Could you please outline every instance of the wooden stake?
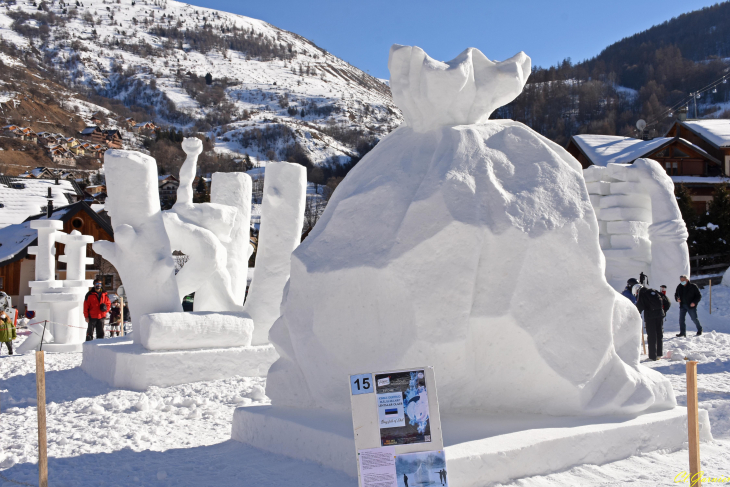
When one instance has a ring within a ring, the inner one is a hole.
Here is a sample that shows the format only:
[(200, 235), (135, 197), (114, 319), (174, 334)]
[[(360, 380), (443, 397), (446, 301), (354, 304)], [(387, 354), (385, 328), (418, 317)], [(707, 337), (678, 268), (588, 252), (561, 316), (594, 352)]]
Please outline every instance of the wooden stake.
[(698, 412), (697, 373), (697, 361), (686, 361), (686, 378), (688, 427), (689, 460), (690, 468), (690, 487), (700, 486), (700, 448)]
[(644, 326), (643, 317), (642, 320), (642, 326), (641, 333), (642, 343), (643, 355), (647, 355), (646, 347), (645, 342), (644, 330)]
[(709, 314), (713, 313), (712, 312), (712, 281), (710, 278), (709, 283)]
[(121, 332), (121, 336), (125, 336), (124, 323), (124, 301), (123, 297), (119, 297), (120, 302), (120, 306), (121, 326), (120, 324)]
[(48, 473), (47, 452), (46, 417), (45, 377), (44, 351), (36, 351), (36, 375), (37, 397), (38, 435), (38, 457), (39, 479), (39, 487), (48, 487)]

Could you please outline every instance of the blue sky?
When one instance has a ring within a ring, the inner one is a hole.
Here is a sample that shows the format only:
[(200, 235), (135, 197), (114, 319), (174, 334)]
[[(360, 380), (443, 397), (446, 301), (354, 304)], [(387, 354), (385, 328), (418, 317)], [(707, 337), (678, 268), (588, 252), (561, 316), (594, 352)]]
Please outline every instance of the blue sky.
[(196, 0), (194, 4), (260, 19), (308, 38), (335, 55), (376, 77), (388, 78), (387, 61), (389, 46), (394, 43), (421, 46), (431, 57), (441, 60), (450, 60), (468, 47), (479, 48), (489, 59), (504, 60), (523, 49), (533, 60), (533, 64), (548, 67), (569, 56), (574, 62), (594, 56), (611, 43), (686, 12), (711, 5), (713, 1), (689, 0), (620, 0), (602, 1), (590, 0), (538, 1), (534, 0), (444, 1), (369, 0), (365, 1), (336, 0), (262, 0), (252, 1), (218, 0)]

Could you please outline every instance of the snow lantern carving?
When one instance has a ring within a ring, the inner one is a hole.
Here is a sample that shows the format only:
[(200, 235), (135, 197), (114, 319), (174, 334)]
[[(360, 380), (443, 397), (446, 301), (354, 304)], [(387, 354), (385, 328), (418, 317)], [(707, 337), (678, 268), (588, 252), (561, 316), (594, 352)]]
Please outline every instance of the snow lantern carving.
[(641, 318), (631, 303), (611, 288), (605, 279), (598, 227), (579, 164), (567, 151), (520, 123), (509, 120), (487, 120), (490, 112), (518, 95), (530, 71), (530, 58), (522, 53), (502, 63), (493, 63), (473, 48), (447, 64), (433, 61), (417, 47), (394, 46), (390, 52), (391, 87), (408, 123), (384, 138), (347, 176), (336, 191), (316, 227), (292, 255), (291, 275), (280, 316), (269, 334), (281, 358), (269, 370), (266, 392), (274, 406), (349, 410), (348, 389), (341, 383), (349, 373), (407, 368), (421, 363), (436, 366), (443, 412), (518, 411), (560, 415), (631, 413), (676, 406), (672, 385), (660, 374), (639, 364)]

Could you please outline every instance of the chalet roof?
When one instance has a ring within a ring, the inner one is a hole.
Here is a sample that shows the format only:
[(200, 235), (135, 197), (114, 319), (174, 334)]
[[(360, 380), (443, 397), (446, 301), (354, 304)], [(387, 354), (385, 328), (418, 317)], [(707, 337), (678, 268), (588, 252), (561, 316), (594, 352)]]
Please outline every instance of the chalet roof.
[(50, 187), (54, 206), (61, 207), (68, 205), (76, 200), (76, 196), (82, 196), (82, 191), (74, 181), (59, 179), (59, 184), (55, 185), (55, 179), (44, 179), (20, 178), (5, 176), (0, 176), (0, 202), (3, 206), (0, 210), (0, 228), (23, 222), (30, 216), (41, 212), (41, 208), (47, 205), (48, 188)]
[(90, 126), (88, 127), (87, 127), (80, 132), (81, 135), (90, 135), (97, 131), (100, 131), (99, 127), (95, 126)]
[(704, 119), (702, 120), (688, 120), (680, 123), (686, 128), (709, 143), (719, 148), (730, 148), (730, 120), (724, 119)]
[[(21, 223), (10, 225), (0, 229), (0, 267), (11, 263), (23, 258), (27, 255), (27, 248), (36, 243), (38, 231), (30, 228), (30, 220), (48, 219), (46, 213), (42, 212), (31, 216)], [(113, 238), (113, 230), (108, 219), (96, 212), (86, 202), (80, 201), (79, 202), (54, 209), (50, 219), (66, 222), (80, 211), (83, 211)]]
[(696, 145), (682, 138), (670, 137), (662, 137), (649, 140), (645, 140), (628, 137), (601, 135), (591, 135), (586, 134), (573, 136), (572, 140), (584, 155), (594, 164), (600, 166), (605, 166), (610, 163), (630, 163), (637, 159), (663, 148), (675, 141), (692, 149), (715, 163), (720, 164), (718, 160)]
[(116, 135), (120, 137), (121, 139), (121, 134), (119, 130), (115, 129), (108, 129), (102, 131), (105, 136), (110, 137)]

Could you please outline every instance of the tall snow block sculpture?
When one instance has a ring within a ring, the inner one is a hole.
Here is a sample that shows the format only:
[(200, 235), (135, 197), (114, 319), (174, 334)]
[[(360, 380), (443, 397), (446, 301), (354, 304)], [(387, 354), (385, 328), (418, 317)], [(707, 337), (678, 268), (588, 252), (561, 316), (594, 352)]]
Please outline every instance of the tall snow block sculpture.
[[(94, 248), (112, 262), (120, 272), (129, 301), (134, 329), (132, 341), (129, 336), (84, 344), (83, 369), (92, 376), (118, 387), (140, 390), (153, 386), (164, 386), (230, 377), (234, 375), (263, 376), (277, 356), (272, 345), (250, 346), (255, 324), (242, 311), (243, 304), (234, 293), (229, 269), (234, 268), (239, 279), (241, 275), (239, 262), (229, 263), (227, 245), (241, 246), (230, 253), (236, 260), (248, 255), (247, 222), (239, 220), (239, 208), (246, 197), (246, 177), (232, 176), (232, 186), (242, 190), (234, 206), (219, 204), (192, 204), (192, 185), (202, 144), (199, 139), (185, 139), (182, 147), (189, 155), (181, 170), (181, 184), (177, 203), (172, 210), (163, 214), (160, 209), (156, 162), (151, 157), (128, 151), (108, 151), (104, 158), (109, 196), (106, 204), (115, 230), (116, 242), (96, 242)], [(188, 264), (176, 275), (171, 250), (182, 250), (190, 257)], [(182, 297), (191, 292), (196, 292), (196, 313), (182, 313)], [(228, 188), (228, 184), (218, 184), (218, 188)], [(248, 218), (245, 209), (240, 218)]]
[(638, 278), (641, 271), (649, 277), (649, 284), (657, 290), (661, 284), (670, 287), (678, 281), (679, 275), (690, 275), (689, 252), (687, 244), (688, 233), (676, 200), (673, 182), (658, 162), (648, 159), (638, 159), (632, 164), (609, 164), (605, 167), (591, 166), (583, 171), (588, 191), (598, 219), (600, 244), (606, 259), (606, 279), (617, 290), (622, 290), (630, 277)]
[[(684, 427), (669, 380), (639, 363), (641, 319), (634, 306), (606, 283), (597, 223), (578, 162), (568, 152), (522, 124), (509, 120), (488, 120), (493, 110), (517, 97), (530, 73), (530, 58), (522, 52), (504, 62), (492, 62), (476, 49), (468, 49), (447, 64), (430, 58), (418, 47), (392, 46), (389, 63), (394, 100), (403, 111), (407, 123), (383, 139), (342, 181), (312, 233), (293, 253), (290, 280), (279, 317), (269, 334), (281, 357), (269, 370), (266, 392), (273, 402), (271, 408), (239, 408), (234, 415), (233, 438), (263, 448), (317, 461), (355, 474), (348, 375), (429, 365), (436, 369), (450, 484), (477, 485), (506, 480), (539, 464), (504, 467), (497, 454), (510, 439), (493, 440), (495, 434), (513, 433), (522, 450), (540, 447), (545, 469), (565, 468), (578, 457), (549, 451), (546, 438), (519, 432), (546, 426), (602, 423), (589, 417), (663, 411), (651, 419), (677, 431)], [(642, 448), (656, 448), (663, 440), (648, 445), (640, 442), (641, 425), (623, 425), (634, 431), (610, 447), (627, 456)], [(575, 430), (589, 437), (576, 452), (594, 448), (606, 452), (604, 435)], [(518, 412), (537, 419), (508, 427), (500, 426), (500, 415)], [(472, 426), (449, 430), (459, 415), (473, 418)], [(681, 435), (670, 435), (672, 446), (681, 446)], [(460, 446), (463, 441), (482, 441), (483, 446)], [(282, 430), (281, 447), (271, 437)], [(572, 418), (561, 423), (554, 416)]]

